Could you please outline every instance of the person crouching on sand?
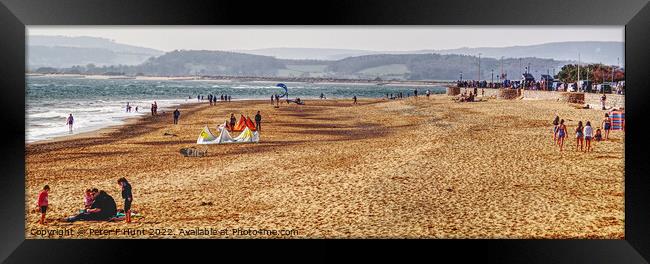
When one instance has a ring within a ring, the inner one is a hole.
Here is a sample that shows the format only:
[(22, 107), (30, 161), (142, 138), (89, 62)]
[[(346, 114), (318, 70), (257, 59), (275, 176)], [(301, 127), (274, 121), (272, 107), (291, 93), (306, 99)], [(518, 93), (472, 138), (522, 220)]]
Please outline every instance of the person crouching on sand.
[(49, 185), (45, 185), (42, 190), (39, 194), (38, 198), (37, 207), (40, 209), (41, 215), (39, 222), (41, 224), (46, 224), (45, 220), (46, 214), (47, 209), (49, 204), (48, 199), (48, 194), (50, 190), (50, 189)]
[(121, 178), (117, 180), (119, 186), (120, 184), (121, 190), (122, 198), (124, 198), (124, 211), (126, 218), (126, 223), (130, 223), (131, 221), (131, 216), (130, 211), (132, 200), (133, 200), (132, 195), (132, 190), (131, 186), (128, 182), (124, 177)]
[[(585, 152), (587, 152), (591, 151), (591, 143), (593, 136), (593, 129), (589, 121), (587, 121), (585, 126), (583, 130), (583, 133), (585, 137)], [(597, 135), (600, 133), (598, 129), (597, 134)]]
[(583, 124), (581, 120), (580, 122), (579, 120), (578, 125), (575, 131), (576, 131), (576, 151), (578, 151), (578, 146), (580, 147), (580, 151), (584, 150), (583, 149), (584, 134), (583, 131)]
[(567, 134), (567, 129), (565, 124), (564, 126), (564, 120), (562, 119), (559, 124), (557, 131), (557, 138), (558, 144), (560, 147), (560, 151), (564, 150), (563, 149), (564, 139), (565, 138)]
[(88, 209), (91, 207), (94, 200), (94, 195), (91, 189), (87, 189), (85, 192), (84, 197), (84, 209)]

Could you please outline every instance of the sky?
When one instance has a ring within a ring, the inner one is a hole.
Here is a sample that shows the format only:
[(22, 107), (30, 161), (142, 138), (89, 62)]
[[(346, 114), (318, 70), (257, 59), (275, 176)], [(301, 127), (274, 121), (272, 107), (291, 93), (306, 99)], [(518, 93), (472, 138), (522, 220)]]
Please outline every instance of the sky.
[(243, 50), (284, 47), (299, 48), (321, 48), (354, 49), (381, 51), (404, 51), (428, 49), (451, 49), (465, 47), (498, 47), (539, 44), (551, 42), (572, 41), (624, 41), (624, 27), (619, 26), (448, 26), (28, 26), (27, 35), (87, 36), (107, 38), (120, 43), (169, 51), (177, 49), (196, 50)]

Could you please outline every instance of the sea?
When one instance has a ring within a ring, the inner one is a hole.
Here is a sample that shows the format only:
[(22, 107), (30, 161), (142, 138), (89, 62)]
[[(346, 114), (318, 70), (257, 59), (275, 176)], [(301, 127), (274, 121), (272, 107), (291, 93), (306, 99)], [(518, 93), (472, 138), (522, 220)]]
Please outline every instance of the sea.
[[(277, 82), (234, 82), (195, 80), (177, 80), (109, 79), (88, 78), (72, 76), (26, 76), (26, 143), (35, 142), (70, 135), (66, 122), (68, 115), (72, 114), (74, 118), (73, 134), (87, 132), (124, 123), (126, 119), (150, 113), (151, 104), (155, 101), (158, 106), (159, 112), (171, 109), (183, 103), (198, 102), (197, 96), (204, 96), (206, 104), (208, 94), (218, 95), (225, 94), (232, 96), (232, 100), (252, 100), (259, 99), (270, 100), (272, 93), (283, 94), (284, 90), (276, 86)], [(408, 93), (412, 94), (415, 88), (422, 96), (428, 89), (434, 94), (445, 93), (445, 86), (424, 86), (360, 84), (322, 83), (284, 83), (288, 88), (289, 99), (317, 99), (322, 92), (327, 98), (350, 99), (354, 96), (361, 98), (385, 98), (387, 94)], [(127, 102), (132, 107), (131, 113), (126, 111)]]

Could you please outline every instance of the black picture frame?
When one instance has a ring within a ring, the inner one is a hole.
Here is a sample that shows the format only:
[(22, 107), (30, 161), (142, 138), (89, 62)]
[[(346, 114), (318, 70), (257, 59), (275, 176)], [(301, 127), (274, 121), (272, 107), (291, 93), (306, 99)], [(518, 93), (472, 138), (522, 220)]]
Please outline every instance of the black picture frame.
[[(649, 138), (643, 130), (645, 101), (649, 94), (650, 58), (650, 6), (647, 0), (617, 1), (593, 0), (512, 1), (508, 0), (482, 1), (459, 0), (440, 2), (419, 0), (331, 1), (316, 3), (289, 1), (268, 1), (256, 3), (244, 1), (93, 1), (0, 0), (0, 107), (3, 119), (2, 139), (0, 189), (0, 259), (13, 263), (72, 261), (84, 262), (83, 258), (93, 255), (97, 263), (126, 256), (125, 249), (140, 243), (154, 243), (157, 251), (177, 249), (179, 243), (189, 243), (193, 246), (203, 241), (174, 240), (169, 242), (130, 240), (26, 240), (24, 235), (25, 163), (25, 25), (315, 25), (618, 25), (625, 26), (626, 106), (625, 180), (625, 240), (427, 240), (433, 250), (443, 251), (449, 248), (472, 249), (480, 254), (456, 256), (455, 261), (469, 257), (477, 257), (491, 262), (508, 263), (646, 263), (650, 256), (650, 210), (648, 210), (650, 185), (646, 172), (650, 170), (650, 163), (645, 160)], [(392, 248), (392, 243), (373, 243), (373, 246)], [(235, 242), (230, 246), (237, 247), (242, 243)], [(99, 248), (111, 248), (100, 252)]]

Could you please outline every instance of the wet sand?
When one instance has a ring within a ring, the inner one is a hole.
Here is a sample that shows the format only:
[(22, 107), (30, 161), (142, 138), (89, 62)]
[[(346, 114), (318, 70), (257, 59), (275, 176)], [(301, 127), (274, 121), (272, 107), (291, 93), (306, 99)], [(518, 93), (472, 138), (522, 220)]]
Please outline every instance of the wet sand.
[[(267, 101), (239, 101), (210, 106), (206, 103), (181, 106), (180, 125), (173, 125), (170, 111), (161, 116), (143, 118), (120, 127), (106, 130), (96, 136), (75, 137), (26, 145), (26, 238), (40, 238), (32, 232), (38, 229), (147, 229), (155, 234), (76, 234), (59, 238), (203, 238), (207, 236), (180, 233), (180, 229), (187, 230), (210, 228), (230, 231), (207, 237), (280, 238), (293, 237), (332, 238), (624, 238), (624, 144), (622, 131), (613, 131), (607, 142), (593, 142), (594, 152), (575, 152), (574, 130), (578, 120), (590, 120), (596, 129), (605, 111), (576, 109), (562, 102), (535, 100), (494, 100), (472, 103), (454, 103), (450, 97), (440, 95), (427, 100), (424, 96), (395, 101), (365, 99), (355, 106), (348, 100), (309, 100), (304, 106), (282, 104), (277, 110)], [(126, 177), (133, 186), (133, 209), (142, 214), (130, 224), (119, 222), (62, 222), (57, 219), (74, 214), (82, 206), (84, 189), (94, 187), (105, 190), (115, 198), (119, 209), (123, 205), (116, 179)], [(195, 142), (202, 128), (208, 124), (213, 131), (232, 113), (253, 116), (258, 109), (262, 111), (263, 119), (260, 143), (196, 146)], [(45, 183), (51, 185), (49, 223), (46, 227), (37, 224), (39, 214), (33, 212), (39, 191)], [(570, 133), (563, 153), (552, 143), (551, 122), (557, 113), (565, 119)], [(233, 234), (232, 229), (295, 230), (291, 236)], [(207, 157), (183, 157), (178, 150), (191, 146), (208, 150)]]

